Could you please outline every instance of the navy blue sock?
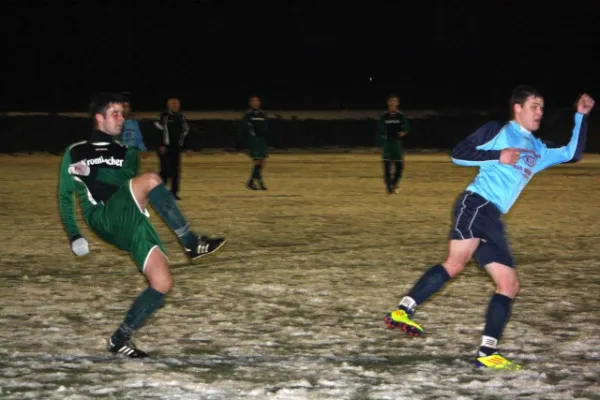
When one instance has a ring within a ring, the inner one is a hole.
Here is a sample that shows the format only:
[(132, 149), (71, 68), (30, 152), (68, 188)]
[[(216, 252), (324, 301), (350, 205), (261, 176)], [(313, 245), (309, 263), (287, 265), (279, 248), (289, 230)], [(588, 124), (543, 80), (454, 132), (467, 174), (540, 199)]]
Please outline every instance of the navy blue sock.
[(509, 318), (511, 310), (512, 299), (510, 297), (496, 293), (491, 297), (487, 312), (487, 318), (483, 334), (482, 347), (485, 347), (489, 349), (495, 349)]
[(439, 264), (432, 267), (422, 275), (422, 276), (416, 283), (407, 295), (415, 301), (417, 305), (422, 303), (432, 295), (441, 289), (450, 278), (449, 274), (441, 264)]

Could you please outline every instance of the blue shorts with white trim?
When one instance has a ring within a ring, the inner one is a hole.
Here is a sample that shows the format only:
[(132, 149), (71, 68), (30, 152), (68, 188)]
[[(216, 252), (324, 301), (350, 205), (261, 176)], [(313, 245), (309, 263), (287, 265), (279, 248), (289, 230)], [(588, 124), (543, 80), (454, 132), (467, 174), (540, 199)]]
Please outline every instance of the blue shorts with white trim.
[(452, 220), (452, 224), (450, 234), (450, 239), (455, 240), (463, 240), (473, 238), (480, 238), (481, 242), (475, 252), (475, 256), (478, 262), (481, 267), (493, 262), (497, 262), (514, 268), (515, 264), (510, 246), (506, 237), (504, 226), (501, 220), (501, 213), (496, 206), (475, 192), (469, 191), (465, 191), (459, 195), (453, 207)]

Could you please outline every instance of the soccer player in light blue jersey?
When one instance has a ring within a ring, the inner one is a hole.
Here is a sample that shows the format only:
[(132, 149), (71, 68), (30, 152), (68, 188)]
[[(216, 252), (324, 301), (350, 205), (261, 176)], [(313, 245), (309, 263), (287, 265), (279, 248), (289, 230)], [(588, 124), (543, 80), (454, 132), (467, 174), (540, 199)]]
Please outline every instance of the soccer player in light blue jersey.
[(144, 143), (142, 133), (140, 129), (138, 121), (135, 119), (131, 113), (131, 107), (129, 101), (123, 103), (123, 114), (124, 120), (121, 134), (119, 138), (119, 142), (129, 147), (135, 148), (143, 152), (147, 152), (147, 149)]
[(539, 128), (544, 109), (544, 101), (539, 91), (527, 86), (518, 86), (513, 92), (510, 101), (513, 117), (511, 121), (504, 125), (494, 122), (486, 123), (457, 145), (452, 152), (452, 161), (458, 165), (479, 167), (479, 173), (459, 196), (454, 204), (448, 255), (445, 261), (428, 269), (400, 302), (397, 309), (387, 315), (385, 321), (388, 327), (401, 329), (411, 336), (418, 336), (423, 333), (423, 328), (412, 319), (415, 308), (436, 293), (452, 278), (462, 271), (473, 255), (481, 267), (487, 271), (496, 285), (496, 290), (489, 303), (485, 327), (475, 363), (477, 367), (520, 370), (520, 366), (508, 360), (498, 352), (498, 343), (511, 312), (511, 305), (519, 290), (519, 283), (512, 254), (500, 216), (508, 212), (533, 175), (554, 165), (578, 161), (582, 157), (586, 139), (588, 116), (594, 105), (594, 100), (587, 94), (581, 95), (577, 101), (572, 136), (568, 144), (557, 148), (552, 148), (532, 134)]

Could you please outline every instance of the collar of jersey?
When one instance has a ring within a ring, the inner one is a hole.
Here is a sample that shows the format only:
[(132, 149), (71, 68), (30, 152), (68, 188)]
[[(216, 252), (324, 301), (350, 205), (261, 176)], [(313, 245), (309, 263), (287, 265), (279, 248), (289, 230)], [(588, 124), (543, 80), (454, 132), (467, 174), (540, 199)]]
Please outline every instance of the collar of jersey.
[(93, 144), (100, 145), (107, 145), (113, 142), (114, 140), (113, 136), (109, 135), (102, 131), (98, 130), (94, 130), (91, 135), (89, 142)]
[(533, 133), (527, 130), (515, 121), (511, 119), (510, 123), (517, 131), (523, 133), (531, 135)]

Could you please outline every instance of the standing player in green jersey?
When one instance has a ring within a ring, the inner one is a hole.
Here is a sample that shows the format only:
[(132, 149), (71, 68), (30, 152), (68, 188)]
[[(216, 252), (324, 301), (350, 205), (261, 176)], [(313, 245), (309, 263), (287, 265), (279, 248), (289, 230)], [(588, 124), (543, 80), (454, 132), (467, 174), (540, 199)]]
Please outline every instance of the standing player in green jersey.
[(189, 258), (195, 259), (214, 252), (225, 243), (226, 238), (211, 238), (194, 234), (190, 229), (190, 225), (179, 209), (174, 198), (156, 173), (144, 173), (138, 176), (138, 149), (120, 144), (115, 138), (120, 135), (123, 123), (123, 98), (117, 94), (100, 93), (93, 98), (89, 108), (95, 127), (89, 139), (73, 144), (66, 149), (62, 159), (59, 182), (59, 209), (62, 222), (70, 241), (74, 253), (80, 257), (89, 253), (88, 241), (80, 235), (74, 212), (74, 192), (78, 195), (84, 220), (91, 230), (107, 243), (130, 253), (139, 270), (147, 278), (149, 285), (133, 303), (121, 324), (108, 341), (108, 351), (134, 358), (148, 357), (147, 353), (136, 348), (130, 339), (134, 333), (163, 303), (165, 296), (174, 285), (165, 248), (153, 226), (148, 220), (149, 214), (146, 208), (150, 204), (175, 233)]
[[(388, 194), (398, 193), (397, 188), (399, 182), (402, 175), (404, 159), (403, 138), (410, 132), (410, 122), (399, 109), (399, 97), (393, 94), (387, 97), (387, 111), (381, 115), (378, 122), (377, 139), (378, 145), (382, 147), (382, 153), (385, 185)], [(394, 174), (392, 178), (392, 163), (394, 163)]]
[[(265, 160), (268, 156), (268, 148), (267, 139), (268, 127), (267, 114), (261, 108), (261, 102), (259, 96), (252, 96), (249, 100), (249, 104), (250, 108), (245, 112), (241, 121), (239, 133), (240, 138), (246, 145), (248, 149), (250, 158), (253, 160), (253, 166), (250, 178), (245, 186), (252, 190), (267, 190), (262, 178), (262, 171), (264, 167)], [(254, 184), (258, 182), (258, 187)]]

